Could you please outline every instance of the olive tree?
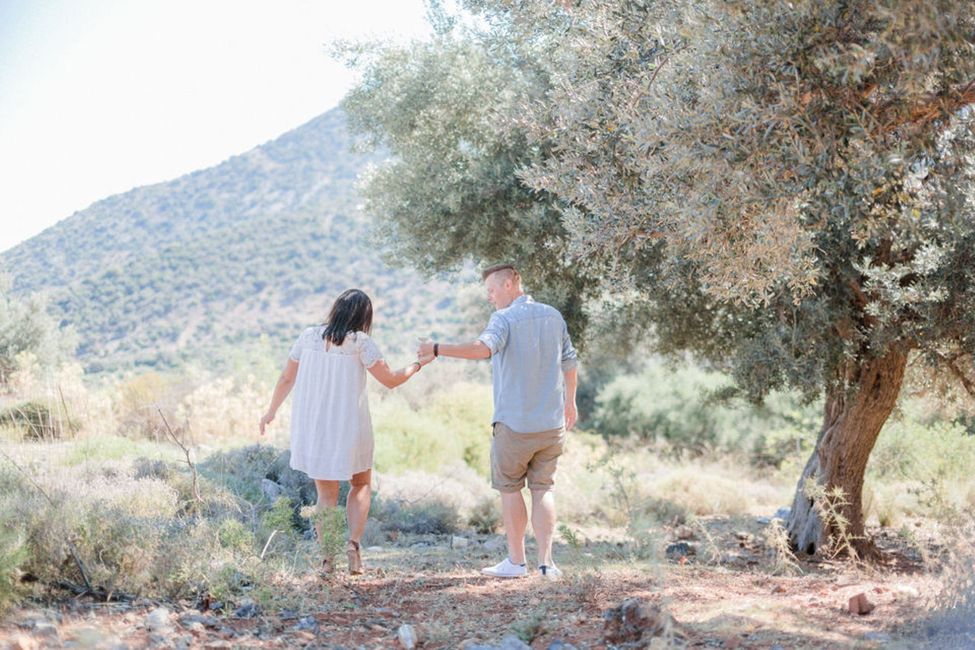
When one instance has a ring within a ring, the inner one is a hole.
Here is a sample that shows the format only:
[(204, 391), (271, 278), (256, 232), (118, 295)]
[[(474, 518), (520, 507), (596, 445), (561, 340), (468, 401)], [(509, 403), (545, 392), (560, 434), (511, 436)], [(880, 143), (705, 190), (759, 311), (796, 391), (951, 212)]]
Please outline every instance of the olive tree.
[(9, 292), (9, 280), (0, 274), (0, 390), (7, 386), (13, 373), (19, 369), (25, 354), (31, 354), (42, 368), (53, 368), (71, 356), (76, 345), (76, 337), (73, 331), (60, 329), (57, 322), (47, 314), (45, 301), (39, 296), (22, 299), (14, 298)]
[[(391, 65), (369, 66), (356, 98), (386, 87), (388, 122), (357, 123), (389, 145), (394, 161), (367, 186), (372, 197), (387, 196), (402, 209), (373, 200), (376, 216), (402, 225), (396, 210), (420, 210), (424, 224), (448, 227), (456, 254), (483, 258), (485, 241), (470, 233), (500, 222), (497, 213), (545, 215), (536, 223), (558, 243), (521, 237), (516, 229), (499, 228), (490, 251), (519, 245), (523, 255), (546, 255), (546, 269), (572, 269), (613, 296), (630, 326), (651, 335), (660, 351), (688, 351), (732, 373), (738, 385), (757, 400), (774, 388), (793, 387), (824, 401), (823, 421), (814, 450), (799, 481), (788, 526), (794, 546), (810, 553), (841, 533), (857, 551), (866, 551), (861, 495), (869, 454), (898, 397), (909, 361), (951, 375), (975, 395), (975, 254), (975, 116), (975, 2), (968, 0), (805, 1), (763, 0), (519, 2), (472, 0), (463, 4), (474, 19), (410, 53)], [(480, 124), (489, 115), (491, 143), (512, 143), (510, 162), (489, 179), (455, 174), (470, 147), (471, 118)], [(448, 58), (457, 47), (475, 47), (497, 84), (471, 73), (470, 57)], [(452, 147), (432, 146), (423, 115), (453, 134)], [(428, 113), (398, 112), (388, 98), (425, 97)], [(394, 233), (407, 248), (430, 240), (429, 235), (398, 224)], [(468, 89), (470, 105), (453, 103), (461, 89), (436, 97), (447, 79)], [(517, 188), (517, 195), (496, 194), (484, 203), (462, 201), (501, 188)], [(420, 71), (434, 58), (446, 67), (431, 76)], [(371, 114), (355, 99), (346, 105), (354, 116)], [(446, 105), (457, 112), (448, 124), (435, 114)]]

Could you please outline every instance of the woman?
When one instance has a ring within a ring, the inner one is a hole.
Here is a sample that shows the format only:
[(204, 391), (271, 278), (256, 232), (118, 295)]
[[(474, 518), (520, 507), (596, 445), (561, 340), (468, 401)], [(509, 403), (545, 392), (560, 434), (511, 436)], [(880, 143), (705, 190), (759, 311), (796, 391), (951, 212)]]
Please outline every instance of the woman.
[[(372, 306), (369, 297), (359, 289), (350, 289), (341, 294), (334, 303), (324, 324), (304, 330), (291, 350), (288, 361), (275, 387), (269, 408), (259, 421), (262, 435), (293, 386), (295, 390), (292, 407), (291, 436), (291, 467), (304, 472), (315, 481), (318, 496), (316, 512), (337, 506), (340, 481), (349, 480), (352, 486), (347, 498), (346, 514), (349, 531), (347, 552), (350, 573), (362, 573), (360, 542), (366, 524), (371, 498), (371, 470), (373, 458), (373, 435), (366, 391), (366, 369), (386, 388), (395, 388), (420, 371), (422, 365), (418, 360), (395, 372), (390, 369), (377, 346), (369, 336), (372, 323)], [(331, 556), (322, 562), (323, 571), (330, 572), (334, 569)], [(322, 539), (321, 523), (316, 523), (317, 538)]]

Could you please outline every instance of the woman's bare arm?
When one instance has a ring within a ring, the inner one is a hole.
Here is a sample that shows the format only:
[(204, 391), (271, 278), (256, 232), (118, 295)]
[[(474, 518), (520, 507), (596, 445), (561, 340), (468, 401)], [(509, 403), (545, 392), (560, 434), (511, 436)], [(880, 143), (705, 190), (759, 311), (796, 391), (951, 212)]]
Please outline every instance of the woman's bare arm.
[(297, 373), (299, 362), (289, 358), (289, 359), (279, 378), (273, 393), (271, 402), (266, 413), (261, 417), (260, 424), (260, 430), (261, 436), (265, 434), (266, 426), (272, 422), (280, 405), (282, 404), (293, 387)]
[(379, 360), (367, 369), (383, 386), (392, 389), (404, 383), (412, 376), (418, 373), (423, 364), (418, 361), (412, 363), (405, 367), (395, 371), (392, 371), (385, 360)]

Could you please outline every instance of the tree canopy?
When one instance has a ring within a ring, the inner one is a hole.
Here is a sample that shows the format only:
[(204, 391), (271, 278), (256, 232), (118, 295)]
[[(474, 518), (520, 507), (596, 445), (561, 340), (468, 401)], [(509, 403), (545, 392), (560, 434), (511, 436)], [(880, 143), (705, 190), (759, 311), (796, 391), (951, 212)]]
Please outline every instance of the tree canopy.
[(661, 351), (690, 351), (732, 373), (738, 385), (757, 399), (779, 386), (826, 398), (820, 441), (797, 491), (789, 532), (797, 546), (813, 551), (835, 531), (807, 489), (810, 483), (846, 491), (845, 517), (862, 533), (860, 494), (868, 454), (899, 393), (909, 357), (916, 357), (975, 391), (972, 357), (975, 352), (975, 129), (975, 2), (909, 0), (797, 2), (591, 0), (560, 3), (469, 0), (454, 17), (433, 4), (437, 36), (429, 43), (345, 51), (363, 73), (363, 82), (345, 101), (352, 125), (391, 151), (391, 160), (366, 182), (369, 210), (380, 219), (403, 258), (428, 270), (447, 269), (465, 259), (511, 259), (527, 265), (549, 286), (571, 285), (575, 312), (607, 296), (633, 331), (645, 332)]
[(26, 300), (19, 300), (10, 295), (8, 279), (0, 275), (0, 391), (10, 382), (11, 375), (27, 361), (24, 355), (33, 355), (33, 360), (43, 368), (53, 368), (72, 355), (76, 344), (74, 331), (60, 329), (57, 322), (47, 314), (44, 300), (39, 295)]

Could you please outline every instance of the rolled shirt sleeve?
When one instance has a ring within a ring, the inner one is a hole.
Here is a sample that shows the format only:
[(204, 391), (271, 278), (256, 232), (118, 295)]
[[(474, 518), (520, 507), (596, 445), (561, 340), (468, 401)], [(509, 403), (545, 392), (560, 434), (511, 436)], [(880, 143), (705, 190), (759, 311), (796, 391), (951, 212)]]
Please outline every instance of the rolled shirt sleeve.
[(563, 319), (562, 328), (562, 345), (561, 368), (563, 373), (578, 367), (577, 353), (571, 341), (566, 324)]
[(496, 312), (491, 317), (485, 329), (478, 338), (490, 351), (492, 355), (496, 354), (505, 347), (510, 329), (508, 322), (503, 316)]

